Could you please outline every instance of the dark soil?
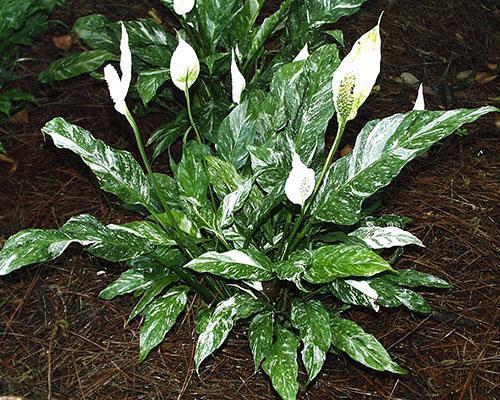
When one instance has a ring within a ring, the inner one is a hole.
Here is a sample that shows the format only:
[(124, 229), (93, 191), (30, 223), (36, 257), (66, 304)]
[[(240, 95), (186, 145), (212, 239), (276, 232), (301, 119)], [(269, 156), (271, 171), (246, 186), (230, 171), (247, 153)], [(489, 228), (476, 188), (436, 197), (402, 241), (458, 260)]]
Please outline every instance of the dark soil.
[[(425, 293), (435, 312), (426, 318), (403, 309), (389, 310), (376, 314), (360, 309), (351, 310), (351, 317), (376, 336), (390, 351), (395, 360), (410, 371), (405, 377), (372, 372), (344, 357), (329, 356), (322, 372), (301, 399), (500, 399), (498, 314), (499, 306), (498, 220), (500, 143), (493, 116), (487, 116), (458, 135), (454, 135), (411, 164), (388, 189), (382, 213), (396, 213), (414, 218), (410, 230), (425, 242), (426, 249), (408, 249), (398, 266), (430, 272), (451, 282), (453, 289)], [(199, 377), (193, 369), (194, 333), (192, 313), (187, 312), (166, 339), (142, 365), (137, 362), (139, 321), (125, 324), (135, 300), (127, 296), (109, 302), (98, 299), (98, 292), (117, 277), (123, 268), (93, 258), (75, 247), (56, 261), (24, 269), (0, 280), (0, 395), (17, 395), (29, 399), (278, 399), (263, 372), (255, 373), (243, 327), (235, 330), (224, 347), (205, 362)], [(36, 75), (63, 52), (53, 46), (51, 37), (66, 34), (77, 17), (99, 11), (115, 19), (146, 17), (150, 8), (163, 9), (159, 1), (129, 1), (130, 7), (122, 3), (106, 1), (69, 1), (53, 15), (68, 26), (54, 24), (27, 55), (34, 59), (19, 65), (20, 87), (36, 94), (41, 107), (29, 109), (30, 123), (23, 125), (7, 124), (0, 132), (10, 156), (17, 161), (17, 171), (9, 172), (10, 164), (0, 164), (0, 241), (24, 227), (58, 227), (74, 214), (89, 213), (104, 221), (118, 223), (131, 219), (110, 197), (100, 191), (88, 169), (71, 153), (55, 149), (50, 141), (44, 142), (39, 128), (52, 117), (61, 116), (84, 127), (113, 146), (135, 151), (131, 132), (113, 108), (104, 83), (85, 77), (47, 86), (37, 84)], [(394, 81), (403, 72), (410, 72), (426, 83), (428, 108), (439, 109), (498, 104), (498, 79), (482, 85), (473, 79), (479, 71), (497, 74), (486, 65), (499, 62), (498, 4), (494, 1), (431, 1), (393, 0), (368, 2), (357, 15), (344, 19), (336, 26), (344, 31), (348, 49), (363, 32), (374, 26), (382, 9), (383, 63), (379, 91), (363, 106), (358, 122), (352, 124), (346, 142), (352, 144), (355, 133), (368, 120), (411, 109), (418, 88)], [(159, 113), (141, 121), (142, 132), (150, 132), (163, 121)], [(471, 79), (457, 80), (457, 73), (472, 69)], [(159, 170), (167, 169), (160, 161)]]

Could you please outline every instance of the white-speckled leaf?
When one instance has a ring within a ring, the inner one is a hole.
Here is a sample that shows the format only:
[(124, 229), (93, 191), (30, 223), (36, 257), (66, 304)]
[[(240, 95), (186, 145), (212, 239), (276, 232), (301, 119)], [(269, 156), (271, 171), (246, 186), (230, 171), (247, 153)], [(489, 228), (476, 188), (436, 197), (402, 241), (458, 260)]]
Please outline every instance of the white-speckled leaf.
[(29, 229), (19, 232), (8, 239), (0, 252), (0, 275), (5, 275), (23, 266), (52, 260), (62, 254), (71, 243), (78, 243), (84, 246), (90, 246), (88, 251), (97, 256), (112, 261), (124, 261), (151, 251), (154, 245), (146, 239), (126, 231), (117, 231), (109, 228), (90, 215), (83, 214), (72, 218), (58, 230), (54, 229)]
[(316, 219), (344, 225), (350, 225), (356, 223), (360, 218), (363, 201), (381, 188), (389, 184), (407, 163), (428, 149), (435, 143), (449, 135), (464, 124), (470, 123), (487, 113), (498, 111), (495, 107), (484, 107), (476, 109), (460, 109), (449, 111), (414, 111), (404, 114), (397, 114), (381, 120), (369, 121), (358, 135), (353, 151), (348, 155), (340, 159), (331, 166), (321, 187), (312, 211)]
[(371, 298), (364, 293), (353, 286), (349, 284), (343, 279), (337, 279), (330, 284), (330, 290), (333, 295), (344, 303), (362, 306), (370, 308), (378, 312), (378, 307), (372, 298)]
[(361, 239), (367, 246), (373, 249), (378, 249), (389, 248), (397, 246), (404, 246), (414, 244), (423, 247), (424, 246), (420, 240), (412, 234), (397, 227), (360, 227), (348, 235)]
[(255, 367), (255, 371), (257, 371), (262, 361), (268, 354), (272, 346), (273, 338), (273, 331), (274, 317), (273, 312), (267, 311), (256, 315), (252, 320), (249, 327), (249, 332), (248, 334), (250, 347), (252, 352)]
[(56, 147), (70, 150), (79, 155), (82, 159), (91, 169), (99, 181), (102, 189), (115, 195), (125, 203), (132, 204), (141, 204), (149, 208), (152, 208), (150, 184), (142, 169), (130, 152), (113, 149), (100, 140), (96, 139), (86, 130), (78, 126), (71, 124), (59, 117), (50, 121), (42, 128), (42, 132), (51, 136)]
[(253, 179), (249, 178), (240, 186), (234, 191), (225, 196), (222, 202), (220, 213), (220, 225), (223, 227), (230, 225), (234, 220), (233, 214), (242, 208), (251, 191), (252, 187)]
[(244, 250), (231, 250), (223, 253), (219, 253), (214, 251), (208, 252), (189, 262), (185, 267), (200, 273), (209, 273), (230, 279), (241, 280), (267, 281), (274, 277), (270, 260), (262, 253), (254, 249), (246, 249)]
[(170, 72), (168, 68), (158, 68), (156, 69), (148, 70), (140, 72), (138, 77), (136, 86), (138, 93), (144, 104), (146, 106), (156, 94), (158, 90), (166, 81), (170, 79)]
[(318, 284), (330, 282), (338, 278), (353, 276), (372, 276), (381, 272), (392, 269), (387, 261), (369, 249), (362, 245), (340, 243), (322, 247), (313, 251), (311, 262), (306, 271), (304, 278), (309, 282)]
[(187, 300), (187, 294), (190, 289), (186, 286), (179, 286), (169, 290), (167, 293), (158, 298), (148, 306), (144, 313), (145, 319), (140, 331), (140, 351), (139, 362), (143, 361), (152, 349), (162, 341), (175, 322), (178, 316), (185, 307)]
[(278, 324), (275, 330), (275, 334), (276, 338), (271, 350), (263, 364), (263, 368), (266, 373), (271, 379), (273, 386), (283, 400), (295, 400), (297, 396), (299, 385), (297, 381), (298, 373), (297, 352), (300, 342), (297, 336), (290, 331)]
[(293, 326), (300, 331), (300, 335), (304, 346), (302, 352), (302, 359), (308, 375), (308, 383), (312, 381), (319, 373), (325, 361), (327, 353), (331, 344), (331, 338), (330, 319), (327, 311), (321, 302), (313, 300), (303, 302), (299, 300), (295, 300), (292, 305), (291, 320)]
[(403, 374), (407, 372), (393, 361), (385, 349), (373, 335), (367, 333), (358, 325), (354, 322), (334, 315), (331, 319), (332, 344), (337, 348), (348, 354), (350, 357), (366, 366), (379, 371), (388, 371), (399, 374)]

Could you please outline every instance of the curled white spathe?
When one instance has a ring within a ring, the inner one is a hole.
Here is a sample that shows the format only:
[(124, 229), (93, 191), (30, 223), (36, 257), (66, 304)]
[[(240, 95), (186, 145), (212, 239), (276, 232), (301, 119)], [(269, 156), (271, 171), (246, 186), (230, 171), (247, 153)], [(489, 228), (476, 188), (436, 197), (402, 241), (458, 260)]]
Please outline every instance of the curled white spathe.
[(198, 77), (200, 70), (200, 66), (198, 58), (193, 48), (179, 35), (178, 36), (179, 43), (172, 55), (170, 63), (170, 73), (173, 84), (178, 88), (183, 91), (192, 86)]
[(423, 84), (420, 84), (418, 91), (418, 93), (414, 106), (413, 110), (425, 110), (425, 103), (423, 91)]
[(195, 4), (195, 0), (173, 0), (173, 8), (175, 13), (179, 15), (184, 15), (188, 13), (193, 9)]
[(374, 310), (378, 312), (380, 308), (376, 301), (378, 298), (378, 292), (369, 285), (369, 282), (365, 281), (349, 280), (345, 280), (345, 283), (353, 287), (357, 290), (361, 292), (368, 297), (368, 299)]
[(127, 31), (122, 21), (121, 25), (122, 31), (120, 46), (121, 55), (120, 58), (120, 68), (122, 75), (121, 79), (113, 65), (109, 64), (104, 68), (104, 76), (107, 83), (110, 94), (115, 106), (115, 109), (121, 114), (125, 115), (127, 108), (125, 100), (128, 92), (131, 81), (132, 65), (132, 59), (129, 44), (129, 40)]
[(304, 46), (293, 60), (292, 62), (302, 61), (306, 60), (309, 56), (310, 55), (308, 49), (308, 43), (306, 43), (305, 46)]
[(288, 199), (293, 203), (303, 206), (306, 200), (310, 197), (313, 192), (315, 184), (315, 173), (313, 169), (307, 167), (301, 160), (299, 155), (292, 149), (292, 169), (285, 183), (285, 193)]
[(236, 61), (234, 48), (232, 51), (231, 71), (232, 93), (232, 101), (237, 104), (240, 104), (241, 100), (241, 96), (246, 86), (246, 82), (244, 77), (238, 68)]
[(346, 122), (355, 118), (358, 110), (369, 95), (375, 83), (380, 71), (381, 55), (381, 44), (379, 24), (360, 37), (355, 44), (348, 55), (344, 58), (334, 73), (332, 83), (333, 100), (337, 113), (338, 119)]

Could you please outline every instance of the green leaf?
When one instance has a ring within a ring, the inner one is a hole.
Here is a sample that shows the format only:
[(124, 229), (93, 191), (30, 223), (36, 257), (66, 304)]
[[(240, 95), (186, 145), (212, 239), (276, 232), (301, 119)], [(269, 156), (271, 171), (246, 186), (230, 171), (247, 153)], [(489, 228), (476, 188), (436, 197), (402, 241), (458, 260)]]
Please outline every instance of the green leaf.
[(4, 146), (2, 142), (0, 142), (0, 153), (6, 153), (5, 147)]
[(255, 22), (263, 5), (265, 0), (246, 0), (242, 6), (232, 19), (230, 27), (227, 31), (227, 35), (230, 36), (228, 43), (240, 43), (245, 40), (248, 35), (248, 33), (252, 31)]
[(369, 248), (378, 249), (389, 248), (397, 246), (404, 246), (412, 244), (424, 247), (421, 241), (411, 233), (396, 227), (360, 227), (348, 235), (361, 239)]
[(243, 250), (231, 250), (223, 253), (219, 253), (214, 251), (208, 252), (190, 261), (185, 267), (201, 273), (209, 273), (229, 279), (240, 280), (264, 281), (271, 280), (274, 276), (271, 261), (262, 253), (254, 249), (247, 249)]
[(361, 245), (349, 244), (342, 243), (321, 247), (313, 252), (311, 264), (307, 269), (304, 278), (311, 283), (327, 283), (339, 278), (351, 276), (371, 276), (387, 270), (392, 270), (389, 264), (381, 257), (369, 249)]
[(233, 10), (236, 0), (197, 0), (196, 5), (193, 11), (195, 13), (198, 26), (198, 32), (202, 39), (203, 39), (204, 49), (207, 54), (213, 54), (222, 35), (230, 23)]
[(384, 280), (388, 282), (394, 283), (400, 285), (414, 288), (421, 287), (446, 288), (450, 288), (452, 286), (442, 279), (426, 273), (414, 270), (408, 269), (403, 270), (399, 270), (394, 274), (387, 274), (383, 276)]
[(119, 57), (105, 50), (91, 50), (85, 52), (72, 55), (57, 60), (50, 64), (48, 68), (39, 74), (39, 80), (43, 83), (49, 83), (55, 81), (65, 80), (71, 78), (94, 71), (102, 66), (106, 62), (115, 61), (119, 60)]
[(166, 294), (160, 297), (150, 304), (145, 311), (145, 321), (140, 330), (140, 352), (139, 361), (142, 362), (153, 348), (157, 346), (164, 338), (175, 322), (179, 314), (182, 312), (186, 305), (189, 288), (186, 286), (179, 286), (169, 290)]
[(358, 136), (353, 151), (348, 155), (335, 162), (330, 168), (318, 194), (312, 211), (316, 219), (344, 225), (350, 225), (356, 223), (360, 217), (363, 201), (381, 188), (389, 184), (407, 163), (430, 148), (433, 144), (451, 134), (464, 124), (473, 122), (484, 114), (499, 111), (493, 107), (483, 107), (474, 110), (462, 109), (447, 111), (414, 111), (404, 114), (397, 114), (384, 119), (371, 121), (364, 127)]
[(70, 124), (62, 118), (55, 118), (47, 123), (42, 129), (43, 133), (52, 136), (56, 147), (67, 149), (77, 153), (94, 173), (99, 181), (102, 189), (115, 195), (124, 202), (130, 204), (143, 204), (147, 209), (152, 209), (152, 200), (149, 180), (138, 163), (130, 153), (126, 151), (113, 149), (100, 140), (96, 139), (86, 130), (78, 126)]
[(337, 316), (331, 316), (331, 322), (332, 344), (337, 348), (348, 354), (353, 359), (370, 368), (380, 371), (388, 371), (399, 374), (403, 374), (407, 372), (393, 361), (385, 349), (373, 335), (367, 333), (358, 325), (354, 322)]
[(432, 310), (430, 306), (422, 295), (411, 290), (397, 285), (385, 279), (384, 277), (374, 279), (370, 282), (370, 286), (377, 291), (378, 295), (377, 303), (385, 307), (396, 307), (403, 305), (413, 311), (425, 314), (429, 314)]
[(175, 142), (178, 138), (182, 137), (190, 126), (189, 122), (184, 114), (181, 113), (172, 121), (162, 126), (153, 132), (147, 143), (147, 147), (154, 144), (154, 151), (152, 157), (154, 161)]
[(204, 159), (206, 154), (205, 149), (194, 142), (190, 142), (184, 149), (182, 159), (178, 166), (176, 174), (176, 178), (179, 185), (186, 197), (192, 197), (198, 200), (202, 203), (205, 203), (207, 198), (208, 180), (205, 170)]
[(233, 223), (234, 219), (234, 213), (243, 207), (246, 200), (250, 194), (252, 188), (253, 178), (248, 178), (239, 188), (225, 196), (222, 203), (220, 213), (220, 225), (223, 227), (227, 226)]
[(359, 290), (345, 282), (343, 279), (339, 279), (332, 282), (329, 287), (332, 294), (333, 295), (344, 303), (362, 306), (370, 308), (378, 312), (378, 307), (374, 300)]
[(216, 147), (218, 155), (224, 160), (234, 165), (237, 170), (243, 167), (247, 161), (248, 155), (247, 146), (253, 143), (256, 130), (255, 120), (252, 114), (249, 113), (249, 104), (247, 100), (235, 108), (231, 112), (223, 121), (217, 133)]
[(71, 243), (78, 243), (84, 246), (90, 246), (88, 251), (97, 256), (112, 261), (123, 261), (151, 251), (153, 244), (147, 240), (136, 235), (122, 230), (118, 230), (105, 226), (93, 217), (89, 215), (85, 214), (72, 218), (59, 229), (29, 229), (19, 232), (8, 239), (0, 252), (0, 275), (5, 275), (17, 269), (31, 264), (49, 261), (54, 259), (61, 255)]
[(108, 27), (112, 24), (105, 15), (99, 14), (91, 14), (77, 19), (72, 28), (72, 32), (77, 34), (80, 40), (93, 49), (98, 50), (106, 50), (115, 53), (119, 51), (119, 40)]
[(331, 338), (330, 319), (327, 311), (324, 307), (321, 302), (313, 300), (305, 302), (295, 299), (292, 305), (291, 318), (292, 325), (299, 330), (304, 347), (302, 351), (302, 359), (308, 375), (308, 379), (307, 383), (311, 382), (319, 373), (325, 361), (327, 353), (331, 344)]
[(336, 40), (336, 42), (342, 47), (344, 47), (344, 39), (343, 32), (340, 30), (327, 30), (326, 33)]
[(360, 221), (360, 227), (395, 227), (403, 229), (412, 222), (412, 219), (408, 217), (391, 214), (387, 214), (379, 216), (367, 216)]
[(170, 79), (170, 74), (168, 68), (159, 68), (157, 69), (142, 71), (139, 74), (137, 82), (137, 89), (138, 93), (142, 100), (146, 107), (151, 100), (155, 95), (156, 95), (157, 91), (166, 81)]
[(257, 182), (264, 191), (268, 193), (281, 184), (285, 182), (291, 169), (291, 164), (285, 153), (272, 147), (258, 146), (249, 146), (248, 150), (250, 154), (251, 163), (254, 176), (257, 176)]
[(291, 254), (288, 259), (277, 263), (274, 265), (274, 269), (277, 275), (280, 280), (288, 280), (294, 282), (297, 287), (301, 290), (305, 291), (301, 283), (301, 276), (306, 272), (306, 267), (310, 264), (312, 255), (311, 251), (307, 250), (302, 250)]
[(271, 349), (263, 364), (263, 369), (270, 378), (273, 386), (283, 400), (295, 400), (298, 394), (299, 386), (297, 381), (298, 375), (297, 350), (300, 344), (299, 339), (290, 331), (280, 325), (275, 328), (276, 339)]
[(243, 184), (244, 178), (240, 176), (233, 165), (216, 157), (210, 156), (206, 157), (207, 163), (207, 170), (210, 182), (220, 200), (222, 199), (227, 195), (234, 191)]
[(255, 371), (257, 371), (261, 363), (271, 350), (273, 339), (273, 332), (274, 316), (272, 311), (265, 311), (255, 316), (250, 323), (248, 337), (249, 335), (249, 342), (254, 361)]
[(262, 306), (259, 301), (247, 295), (239, 294), (219, 303), (212, 314), (208, 317), (205, 315), (202, 316), (200, 330), (203, 329), (198, 338), (194, 358), (197, 371), (205, 358), (211, 354), (223, 344), (237, 319), (243, 319), (260, 310)]

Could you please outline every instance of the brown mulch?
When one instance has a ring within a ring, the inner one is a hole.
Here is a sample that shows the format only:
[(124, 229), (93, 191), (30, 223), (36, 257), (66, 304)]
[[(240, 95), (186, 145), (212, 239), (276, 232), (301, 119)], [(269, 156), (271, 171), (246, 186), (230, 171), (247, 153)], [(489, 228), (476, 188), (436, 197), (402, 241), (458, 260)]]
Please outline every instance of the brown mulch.
[[(423, 293), (435, 311), (426, 318), (403, 309), (387, 310), (377, 314), (354, 308), (350, 315), (389, 348), (392, 357), (411, 372), (405, 376), (375, 373), (343, 357), (329, 356), (323, 370), (302, 399), (500, 399), (498, 314), (499, 304), (499, 163), (500, 139), (493, 123), (495, 116), (488, 116), (437, 146), (424, 157), (415, 160), (387, 190), (382, 212), (405, 215), (415, 219), (409, 229), (425, 242), (426, 249), (408, 249), (398, 266), (430, 272), (451, 282), (453, 289)], [(118, 275), (124, 267), (97, 260), (73, 246), (62, 258), (46, 264), (29, 267), (0, 279), (0, 395), (14, 394), (30, 399), (278, 399), (262, 371), (255, 373), (243, 327), (238, 328), (219, 352), (205, 362), (198, 377), (193, 368), (194, 334), (192, 313), (186, 312), (164, 342), (141, 365), (137, 362), (139, 321), (125, 323), (135, 301), (130, 295), (109, 302), (98, 299), (98, 293)], [(22, 125), (7, 124), (0, 132), (10, 156), (17, 161), (17, 171), (9, 172), (10, 165), (0, 163), (0, 241), (24, 227), (58, 227), (74, 214), (90, 213), (106, 222), (121, 223), (132, 217), (118, 208), (113, 198), (99, 191), (93, 176), (73, 154), (55, 149), (50, 140), (45, 143), (39, 129), (47, 120), (60, 115), (84, 127), (113, 146), (135, 151), (131, 133), (111, 105), (105, 85), (86, 76), (50, 86), (36, 84), (36, 74), (62, 53), (53, 46), (51, 37), (67, 33), (65, 26), (53, 25), (30, 55), (35, 59), (20, 65), (20, 86), (35, 93), (41, 106), (29, 110), (30, 124)], [(375, 24), (382, 9), (383, 61), (379, 92), (371, 97), (347, 135), (346, 143), (352, 144), (355, 133), (367, 120), (410, 110), (418, 89), (395, 81), (405, 71), (423, 80), (431, 92), (426, 97), (429, 108), (438, 109), (496, 104), (500, 78), (482, 85), (473, 79), (477, 72), (491, 72), (486, 63), (499, 63), (498, 6), (494, 1), (451, 1), (445, 2), (400, 0), (385, 2), (368, 1), (360, 13), (336, 25), (344, 31), (348, 46)], [(145, 17), (152, 6), (161, 11), (160, 2), (143, 0), (126, 7), (122, 3), (69, 1), (53, 15), (69, 26), (80, 16), (99, 11), (115, 19)], [(143, 132), (150, 132), (162, 122), (162, 115), (153, 115), (141, 121)], [(457, 80), (457, 73), (472, 69), (471, 79)]]

